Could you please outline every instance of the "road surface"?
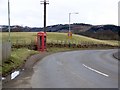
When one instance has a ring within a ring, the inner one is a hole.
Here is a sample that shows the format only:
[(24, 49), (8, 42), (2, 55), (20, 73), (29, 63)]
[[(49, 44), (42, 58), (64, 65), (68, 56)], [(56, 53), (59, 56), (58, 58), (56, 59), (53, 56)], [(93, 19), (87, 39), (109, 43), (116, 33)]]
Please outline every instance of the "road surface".
[(84, 50), (82, 51), (77, 51), (67, 52), (57, 53), (46, 57), (41, 61), (34, 66), (34, 73), (31, 79), (31, 87), (34, 88), (118, 88), (118, 60), (113, 58), (112, 54), (118, 51), (116, 50)]

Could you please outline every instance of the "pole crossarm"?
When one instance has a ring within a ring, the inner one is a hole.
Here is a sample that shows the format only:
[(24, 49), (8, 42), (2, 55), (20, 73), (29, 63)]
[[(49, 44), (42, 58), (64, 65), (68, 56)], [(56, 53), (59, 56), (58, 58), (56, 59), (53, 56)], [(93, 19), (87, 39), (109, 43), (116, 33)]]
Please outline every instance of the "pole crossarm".
[(43, 0), (45, 1), (40, 1), (42, 5), (43, 4), (49, 4), (49, 1)]

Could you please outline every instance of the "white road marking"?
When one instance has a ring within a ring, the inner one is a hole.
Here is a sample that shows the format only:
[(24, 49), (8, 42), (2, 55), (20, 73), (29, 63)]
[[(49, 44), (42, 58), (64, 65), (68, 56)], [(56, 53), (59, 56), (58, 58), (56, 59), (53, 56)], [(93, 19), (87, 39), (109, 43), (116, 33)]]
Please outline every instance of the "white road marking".
[(87, 66), (84, 64), (82, 65), (87, 68), (88, 68), (88, 69), (93, 71), (104, 76), (108, 77), (110, 76), (106, 74), (99, 71)]

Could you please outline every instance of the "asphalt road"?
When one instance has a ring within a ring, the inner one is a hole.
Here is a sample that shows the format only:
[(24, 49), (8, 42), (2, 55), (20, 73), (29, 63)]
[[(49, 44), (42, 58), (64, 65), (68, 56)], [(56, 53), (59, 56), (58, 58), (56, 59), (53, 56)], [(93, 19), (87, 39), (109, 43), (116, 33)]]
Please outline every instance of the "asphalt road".
[(31, 84), (32, 88), (118, 88), (118, 60), (112, 57), (112, 55), (118, 50), (86, 50), (82, 51), (77, 51), (67, 52), (57, 53), (46, 57), (41, 61), (34, 66), (34, 73), (31, 79)]

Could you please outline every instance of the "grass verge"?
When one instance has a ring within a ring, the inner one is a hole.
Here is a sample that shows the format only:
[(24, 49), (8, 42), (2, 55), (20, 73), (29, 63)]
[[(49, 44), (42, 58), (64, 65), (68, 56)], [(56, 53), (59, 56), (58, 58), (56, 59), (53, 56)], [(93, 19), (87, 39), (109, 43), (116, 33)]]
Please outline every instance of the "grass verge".
[(97, 50), (107, 49), (105, 50), (110, 49), (114, 49), (110, 47), (99, 47), (95, 48), (97, 47), (87, 48), (67, 48), (63, 47), (65, 48), (53, 47), (51, 48), (47, 48), (47, 52), (52, 53), (62, 52), (71, 51), (84, 50), (94, 50), (99, 49)]
[(30, 56), (39, 53), (37, 51), (26, 49), (28, 48), (23, 48), (19, 49), (13, 49), (10, 57), (8, 60), (2, 63), (2, 75), (4, 76), (9, 73), (13, 70), (17, 68), (18, 68), (25, 63), (26, 59)]

